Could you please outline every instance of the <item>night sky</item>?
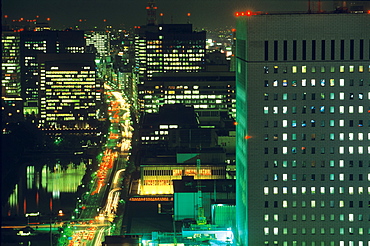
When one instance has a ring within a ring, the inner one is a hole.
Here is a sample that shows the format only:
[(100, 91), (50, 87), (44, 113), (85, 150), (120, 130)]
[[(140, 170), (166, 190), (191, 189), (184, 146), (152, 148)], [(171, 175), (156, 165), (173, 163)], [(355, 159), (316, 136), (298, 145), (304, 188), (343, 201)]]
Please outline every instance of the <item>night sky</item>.
[[(111, 25), (115, 28), (130, 28), (136, 25), (142, 25), (146, 24), (146, 12), (147, 0), (2, 0), (3, 15), (8, 15), (8, 20), (23, 18), (28, 19), (34, 19), (38, 14), (43, 22), (47, 17), (51, 18), (50, 23), (53, 28), (66, 28), (72, 26), (79, 25), (83, 29), (97, 27), (102, 28), (107, 24)], [(229, 26), (234, 26), (235, 19), (233, 15), (235, 11), (242, 11), (246, 10), (270, 12), (277, 11), (303, 11), (307, 10), (307, 1), (303, 0), (181, 0), (157, 0), (156, 4), (158, 8), (157, 14), (164, 13), (164, 23), (171, 23), (171, 16), (174, 23), (187, 23), (187, 13), (191, 13), (190, 21), (197, 28), (213, 28)], [(326, 9), (333, 7), (332, 1), (325, 1)], [(87, 20), (81, 23), (79, 19)], [(102, 20), (106, 19), (105, 24)]]

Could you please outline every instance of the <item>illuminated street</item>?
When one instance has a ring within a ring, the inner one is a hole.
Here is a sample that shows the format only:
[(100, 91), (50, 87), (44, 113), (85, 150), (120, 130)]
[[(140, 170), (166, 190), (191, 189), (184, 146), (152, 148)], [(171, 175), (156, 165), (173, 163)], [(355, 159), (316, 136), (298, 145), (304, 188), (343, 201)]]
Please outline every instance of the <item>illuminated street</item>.
[(69, 223), (68, 226), (72, 229), (73, 233), (69, 238), (68, 245), (73, 246), (81, 245), (94, 246), (100, 246), (106, 235), (110, 235), (120, 200), (121, 190), (121, 183), (126, 167), (126, 163), (130, 156), (131, 142), (133, 127), (131, 126), (130, 109), (130, 104), (127, 103), (122, 94), (116, 91), (112, 91), (112, 88), (106, 84), (105, 87), (107, 96), (111, 99), (108, 110), (111, 124), (104, 151), (101, 156), (101, 161), (95, 177), (91, 182), (92, 186), (91, 190), (83, 204), (81, 211), (76, 209), (77, 214), (74, 222)]

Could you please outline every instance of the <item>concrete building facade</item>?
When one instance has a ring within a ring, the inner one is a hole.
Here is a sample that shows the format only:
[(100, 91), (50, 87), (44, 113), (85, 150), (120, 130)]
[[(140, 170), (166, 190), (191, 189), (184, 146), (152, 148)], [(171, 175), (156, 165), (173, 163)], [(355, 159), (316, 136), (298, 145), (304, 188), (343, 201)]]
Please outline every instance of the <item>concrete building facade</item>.
[(255, 14), (251, 12), (239, 13), (237, 20), (237, 64), (236, 68), (237, 84), (236, 89), (237, 111), (237, 229), (240, 245), (327, 246), (357, 246), (370, 245), (369, 210), (370, 178), (369, 110), (370, 90), (370, 49), (370, 15), (346, 13), (306, 14)]

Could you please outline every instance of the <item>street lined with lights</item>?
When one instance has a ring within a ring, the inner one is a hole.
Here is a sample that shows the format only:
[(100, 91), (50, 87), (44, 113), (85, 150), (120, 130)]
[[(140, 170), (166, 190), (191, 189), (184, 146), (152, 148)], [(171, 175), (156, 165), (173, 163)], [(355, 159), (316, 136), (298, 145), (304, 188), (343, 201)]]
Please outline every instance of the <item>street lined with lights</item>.
[[(122, 189), (119, 182), (126, 168), (115, 170), (118, 164), (119, 158), (124, 157), (124, 161), (128, 160), (131, 143), (133, 129), (130, 114), (130, 106), (119, 91), (115, 91), (105, 82), (106, 93), (111, 99), (108, 110), (109, 119), (111, 124), (104, 152), (101, 155), (101, 161), (94, 180), (92, 180), (92, 192), (89, 193), (89, 196), (77, 221), (84, 219), (90, 219), (89, 223), (82, 224), (77, 222), (71, 225), (74, 230), (73, 235), (68, 238), (69, 242), (68, 246), (74, 246), (91, 245), (100, 246), (105, 235), (109, 235), (111, 227), (116, 215)], [(103, 208), (99, 208), (99, 198), (101, 198), (108, 192)], [(110, 186), (109, 181), (112, 176), (112, 186)]]

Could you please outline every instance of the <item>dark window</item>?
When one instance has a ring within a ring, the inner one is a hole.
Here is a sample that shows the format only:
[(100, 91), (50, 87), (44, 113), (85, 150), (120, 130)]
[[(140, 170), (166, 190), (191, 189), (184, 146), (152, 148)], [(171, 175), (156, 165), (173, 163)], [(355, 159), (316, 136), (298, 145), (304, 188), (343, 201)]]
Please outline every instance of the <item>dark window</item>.
[(359, 174), (359, 181), (363, 181), (363, 174)]
[(302, 40), (302, 60), (306, 60), (306, 40)]
[(264, 82), (264, 86), (267, 87), (268, 87), (268, 80), (265, 80)]
[(363, 207), (363, 201), (359, 201), (359, 207)]
[(359, 53), (359, 57), (361, 60), (364, 59), (364, 41), (362, 38), (360, 41)]
[(316, 60), (316, 40), (312, 40), (312, 60)]
[(311, 100), (315, 100), (315, 93), (312, 93), (311, 96)]
[(331, 40), (331, 60), (335, 60), (335, 40)]
[(321, 174), (321, 181), (325, 181), (325, 174)]
[(353, 174), (349, 174), (349, 180), (352, 181), (353, 181)]
[(295, 40), (293, 40), (293, 60), (296, 60), (297, 58), (297, 41)]
[(268, 208), (268, 201), (265, 201), (264, 206), (266, 208)]
[(264, 123), (264, 127), (268, 127), (268, 121), (265, 121)]
[(265, 45), (264, 49), (265, 47), (265, 52), (264, 57), (265, 61), (268, 61), (268, 50), (269, 52), (268, 47), (268, 40), (267, 42), (266, 40), (264, 45)]
[(353, 127), (353, 120), (349, 120), (349, 126), (352, 127)]
[(325, 40), (322, 40), (321, 43), (321, 47), (322, 45), (321, 50), (321, 60), (325, 60), (325, 51), (326, 53), (325, 44)]
[(278, 100), (278, 94), (276, 93), (274, 93), (274, 100)]
[(264, 163), (264, 167), (267, 168), (268, 168), (268, 161), (265, 161)]
[(354, 58), (354, 40), (350, 40), (350, 60), (353, 60)]
[(314, 181), (315, 181), (315, 174), (312, 174), (311, 176), (311, 180)]
[(286, 60), (287, 60), (287, 40), (284, 40), (283, 45), (283, 59)]
[(277, 208), (278, 206), (278, 201), (274, 201), (274, 208)]
[(361, 159), (359, 162), (359, 167), (363, 167), (363, 161)]
[(264, 154), (268, 154), (268, 148), (264, 148)]
[(311, 150), (311, 154), (315, 154), (315, 147), (312, 147)]
[(278, 59), (278, 42), (276, 39), (274, 42), (274, 60), (277, 61)]
[(274, 121), (274, 127), (278, 127), (278, 121)]
[(345, 52), (344, 47), (345, 41), (343, 40), (341, 40), (340, 45), (340, 59), (343, 60), (344, 60), (344, 56)]
[(353, 207), (353, 201), (350, 201), (349, 203), (349, 207)]
[(274, 154), (278, 154), (278, 148), (274, 147)]

